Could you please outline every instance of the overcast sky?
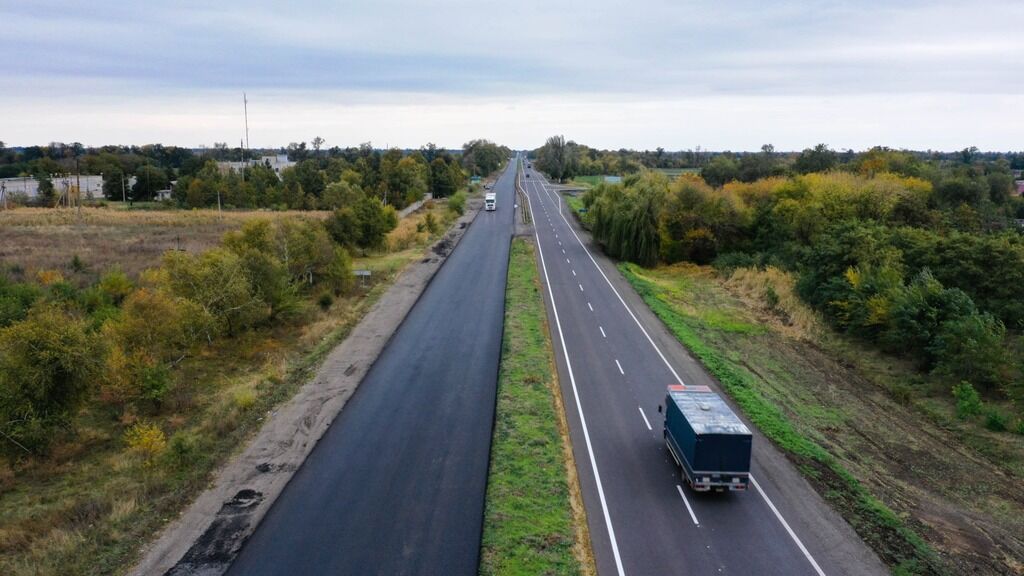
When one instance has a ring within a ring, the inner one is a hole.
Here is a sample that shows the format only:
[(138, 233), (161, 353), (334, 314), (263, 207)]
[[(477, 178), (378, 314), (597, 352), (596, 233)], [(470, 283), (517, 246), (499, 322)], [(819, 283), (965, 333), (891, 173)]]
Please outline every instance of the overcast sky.
[(352, 0), (269, 2), (261, 0), (148, 1), (0, 0), (0, 140), (12, 146), (76, 140), (89, 145), (162, 143), (189, 146), (238, 143), (244, 135), (242, 92), (248, 92), (251, 147), (273, 147), (323, 136), (328, 147), (372, 142), (377, 146), (417, 147), (429, 141), (452, 148), (479, 136), (518, 148), (534, 148), (552, 133), (603, 148), (753, 150), (771, 142), (780, 150), (802, 149), (822, 141), (838, 149), (886, 145), (898, 148), (1024, 150), (1024, 3), (1020, 0), (935, 1), (719, 0), (612, 1)]

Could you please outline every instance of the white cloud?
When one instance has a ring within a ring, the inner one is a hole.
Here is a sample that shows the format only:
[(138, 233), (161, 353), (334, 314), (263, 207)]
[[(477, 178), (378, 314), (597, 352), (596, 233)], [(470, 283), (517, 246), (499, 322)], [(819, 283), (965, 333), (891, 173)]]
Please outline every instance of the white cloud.
[(278, 145), (320, 134), (337, 143), (352, 144), (365, 140), (411, 146), (430, 140), (453, 147), (472, 137), (485, 136), (519, 146), (535, 146), (554, 131), (597, 146), (676, 147), (696, 146), (753, 149), (770, 140), (780, 148), (808, 146), (822, 140), (839, 147), (885, 144), (896, 146), (1019, 148), (1022, 70), (1024, 4), (1013, 0), (983, 0), (974, 3), (802, 1), (570, 1), (564, 2), (472, 0), (343, 2), (320, 0), (285, 3), (257, 0), (156, 2), (43, 0), (31, 3), (0, 2), (0, 51), (10, 56), (0, 63), (0, 138), (14, 143), (77, 140), (93, 143), (166, 141), (183, 145), (238, 140), (237, 93), (247, 89), (267, 113), (259, 119), (260, 145)]

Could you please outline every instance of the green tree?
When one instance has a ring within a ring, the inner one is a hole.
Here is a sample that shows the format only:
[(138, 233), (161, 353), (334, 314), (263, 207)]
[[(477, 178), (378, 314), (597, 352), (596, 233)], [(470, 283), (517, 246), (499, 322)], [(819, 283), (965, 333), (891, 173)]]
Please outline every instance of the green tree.
[(212, 319), (212, 327), (205, 332), (208, 340), (222, 333), (233, 335), (252, 326), (269, 315), (269, 308), (259, 297), (250, 281), (247, 271), (240, 257), (231, 250), (216, 248), (195, 256), (183, 252), (169, 251), (163, 256), (163, 269), (171, 292), (195, 303), (204, 315)]
[(731, 181), (739, 179), (739, 166), (735, 160), (728, 154), (719, 154), (713, 158), (701, 171), (701, 176), (710, 186), (719, 187)]
[(48, 173), (41, 172), (36, 175), (37, 185), (37, 192), (38, 200), (41, 204), (49, 206), (54, 204), (55, 200), (55, 187)]
[(93, 388), (100, 368), (101, 346), (97, 339), (87, 335), (85, 324), (53, 306), (43, 305), (34, 308), (25, 319), (0, 330), (0, 446), (9, 451), (21, 450), (38, 453), (46, 449), (53, 438), (56, 429), (66, 425), (86, 399)]
[(977, 313), (946, 321), (928, 351), (938, 360), (934, 372), (953, 381), (965, 380), (982, 386), (990, 390), (996, 390), (1005, 383), (1005, 371), (1008, 363), (1003, 343), (1006, 328), (996, 317), (986, 313)]
[(378, 248), (383, 245), (387, 233), (397, 226), (397, 215), (393, 208), (383, 206), (378, 199), (365, 197), (352, 206), (336, 210), (325, 223), (326, 229), (337, 243), (350, 248), (358, 247), (363, 249)]
[(838, 155), (825, 144), (821, 143), (812, 148), (804, 149), (793, 165), (794, 170), (802, 174), (827, 171), (835, 167), (838, 162)]
[(132, 189), (131, 199), (138, 201), (150, 200), (155, 197), (157, 192), (168, 188), (169, 182), (165, 171), (155, 166), (149, 165), (143, 165), (136, 171), (136, 182)]

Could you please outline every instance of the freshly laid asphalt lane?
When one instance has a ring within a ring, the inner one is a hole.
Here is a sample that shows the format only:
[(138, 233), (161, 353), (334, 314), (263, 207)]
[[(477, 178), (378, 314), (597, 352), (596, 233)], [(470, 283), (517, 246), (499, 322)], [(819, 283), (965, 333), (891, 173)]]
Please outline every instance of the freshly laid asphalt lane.
[(586, 235), (570, 223), (568, 209), (540, 174), (528, 168), (522, 181), (533, 216), (552, 335), (598, 572), (603, 575), (739, 574), (788, 576), (886, 573), (883, 566), (840, 518), (826, 506), (764, 437), (755, 432), (752, 471), (755, 482), (747, 493), (698, 494), (686, 487), (663, 439), (663, 417), (657, 408), (664, 403), (666, 386), (677, 383), (715, 385), (713, 380), (657, 322), (611, 264), (589, 245)]
[(515, 160), (496, 182), (498, 210), (480, 212), (342, 411), (302, 465), (239, 554), (228, 573), (239, 576), (276, 575), (473, 575), (477, 572), (503, 321), (505, 285), (513, 220)]

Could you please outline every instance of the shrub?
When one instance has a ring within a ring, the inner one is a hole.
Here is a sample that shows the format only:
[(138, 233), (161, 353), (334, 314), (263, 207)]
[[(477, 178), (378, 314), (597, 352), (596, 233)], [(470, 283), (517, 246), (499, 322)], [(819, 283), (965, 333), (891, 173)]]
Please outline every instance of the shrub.
[(980, 314), (976, 313), (944, 322), (937, 337), (929, 346), (928, 350), (934, 357), (939, 359), (935, 369), (936, 374), (958, 380), (967, 380), (980, 384), (989, 389), (995, 389), (1002, 381), (1002, 377), (1007, 365), (1006, 353), (1003, 344), (1005, 328), (1001, 321), (987, 313)]
[(70, 267), (74, 272), (79, 273), (86, 271), (86, 266), (83, 260), (76, 254), (74, 254), (69, 264)]
[(387, 233), (398, 225), (397, 213), (391, 206), (383, 206), (377, 198), (364, 197), (351, 206), (336, 210), (323, 224), (334, 241), (346, 247), (377, 248), (383, 245)]
[(108, 296), (114, 304), (120, 305), (125, 298), (130, 294), (133, 288), (132, 284), (125, 273), (119, 269), (113, 269), (103, 275), (98, 285), (99, 290)]
[(1006, 431), (1008, 428), (1007, 418), (1000, 412), (994, 409), (990, 409), (986, 414), (985, 419), (985, 427), (991, 431), (1000, 432)]
[(167, 447), (166, 437), (162, 430), (156, 425), (139, 423), (134, 425), (125, 432), (124, 438), (130, 452), (140, 457), (147, 467), (152, 466), (158, 457), (163, 454)]
[(325, 273), (325, 280), (327, 285), (338, 295), (342, 294), (350, 290), (354, 283), (352, 260), (350, 255), (344, 248), (336, 247), (333, 253), (334, 256)]
[(7, 449), (16, 447), (29, 452), (41, 452), (48, 446), (56, 429), (67, 423), (89, 395), (99, 371), (102, 354), (98, 340), (87, 335), (84, 323), (48, 304), (34, 307), (25, 319), (0, 330), (0, 437), (0, 446)]
[(20, 283), (7, 283), (0, 277), (0, 328), (24, 319), (33, 303), (41, 297), (42, 293), (38, 288), (30, 284)]
[(328, 310), (334, 302), (334, 297), (329, 293), (325, 292), (320, 295), (317, 301), (318, 304), (322, 310)]
[(964, 381), (952, 387), (952, 393), (956, 401), (956, 413), (958, 418), (965, 419), (975, 416), (981, 413), (982, 406), (979, 394), (969, 382)]
[(39, 270), (36, 275), (37, 281), (44, 286), (49, 286), (53, 284), (64, 282), (64, 276), (57, 270)]
[(448, 198), (448, 208), (460, 216), (464, 213), (467, 196), (464, 191), (459, 191)]
[(440, 230), (440, 224), (433, 214), (428, 212), (425, 216), (423, 222), (427, 230), (432, 234), (437, 234)]
[(220, 333), (233, 335), (250, 327), (269, 316), (269, 308), (252, 286), (248, 273), (240, 257), (232, 251), (218, 248), (207, 251), (197, 256), (175, 251), (164, 253), (163, 268), (168, 286), (173, 294), (194, 302), (206, 317), (213, 320), (212, 328), (206, 332), (208, 338)]
[(247, 389), (236, 391), (234, 395), (234, 402), (238, 409), (243, 411), (250, 408), (256, 404), (257, 396), (254, 390)]

